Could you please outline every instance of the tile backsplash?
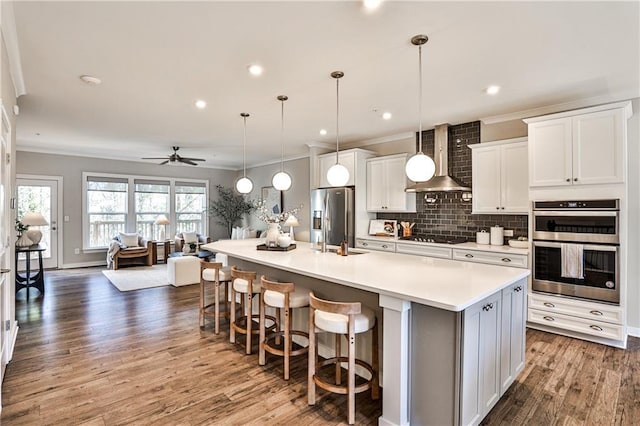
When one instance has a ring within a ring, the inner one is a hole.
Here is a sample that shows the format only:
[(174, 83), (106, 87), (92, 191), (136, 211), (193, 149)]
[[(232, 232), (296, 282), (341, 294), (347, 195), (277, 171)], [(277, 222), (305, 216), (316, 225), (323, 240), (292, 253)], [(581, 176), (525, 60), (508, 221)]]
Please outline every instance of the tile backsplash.
[[(479, 215), (471, 214), (471, 201), (464, 201), (460, 192), (438, 192), (436, 193), (416, 193), (416, 213), (377, 213), (377, 219), (393, 219), (415, 223), (413, 234), (462, 237), (475, 241), (477, 231), (484, 230), (488, 231), (491, 226), (499, 225), (514, 231), (514, 237), (527, 236), (528, 220), (527, 215)], [(476, 121), (448, 127), (448, 168), (451, 175), (461, 180), (468, 185), (472, 186), (471, 151), (468, 146), (472, 144), (480, 143), (480, 122)], [(428, 155), (433, 156), (434, 146), (434, 130), (423, 131), (423, 152)], [(430, 203), (425, 201), (425, 194), (436, 198), (436, 202)], [(505, 241), (512, 237), (506, 237)]]

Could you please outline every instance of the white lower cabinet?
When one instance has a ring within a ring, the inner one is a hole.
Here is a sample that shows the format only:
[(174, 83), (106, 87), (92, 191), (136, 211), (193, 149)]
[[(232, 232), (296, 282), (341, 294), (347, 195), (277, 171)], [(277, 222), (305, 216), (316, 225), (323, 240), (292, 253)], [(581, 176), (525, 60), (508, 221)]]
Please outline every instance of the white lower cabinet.
[(480, 263), (484, 263), (496, 265), (523, 268), (527, 268), (528, 256), (523, 254), (513, 254), (490, 252), (478, 250), (458, 249), (453, 249), (453, 259), (457, 260)]
[(529, 295), (528, 300), (529, 307), (527, 320), (533, 325), (540, 324), (546, 327), (550, 327), (593, 336), (600, 338), (620, 341), (624, 340), (623, 315), (622, 307), (550, 295), (534, 293)]
[(400, 253), (418, 255), (422, 256), (439, 258), (448, 259), (452, 259), (452, 249), (447, 247), (439, 246), (432, 246), (398, 242), (396, 245), (396, 252)]
[(518, 374), (524, 369), (525, 363), (526, 303), (526, 293), (527, 287), (526, 282), (518, 282), (506, 288), (502, 291), (501, 336), (501, 350), (500, 373), (501, 392), (504, 393), (515, 380)]
[(500, 366), (501, 300), (502, 294), (499, 292), (466, 309), (463, 316), (463, 354), (461, 374), (461, 425), (477, 425), (497, 402), (501, 394), (500, 377)]
[(357, 248), (362, 248), (372, 250), (383, 251), (396, 252), (396, 243), (391, 241), (388, 242), (384, 241), (368, 239), (356, 238), (355, 244)]

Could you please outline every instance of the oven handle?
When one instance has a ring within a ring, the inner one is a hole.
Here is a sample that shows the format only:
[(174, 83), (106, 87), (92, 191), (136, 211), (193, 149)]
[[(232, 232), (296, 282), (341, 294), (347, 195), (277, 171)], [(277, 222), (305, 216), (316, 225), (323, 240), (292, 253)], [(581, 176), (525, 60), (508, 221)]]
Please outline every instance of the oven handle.
[(537, 211), (533, 211), (534, 216), (580, 216), (591, 217), (595, 216), (600, 217), (613, 217), (618, 216), (619, 211)]
[[(618, 250), (618, 246), (612, 245), (594, 245), (586, 244), (582, 246), (584, 250), (600, 251), (604, 251), (617, 252)], [(561, 248), (562, 243), (554, 242), (543, 242), (534, 240), (533, 246), (555, 248)], [(575, 244), (574, 242), (569, 244)]]

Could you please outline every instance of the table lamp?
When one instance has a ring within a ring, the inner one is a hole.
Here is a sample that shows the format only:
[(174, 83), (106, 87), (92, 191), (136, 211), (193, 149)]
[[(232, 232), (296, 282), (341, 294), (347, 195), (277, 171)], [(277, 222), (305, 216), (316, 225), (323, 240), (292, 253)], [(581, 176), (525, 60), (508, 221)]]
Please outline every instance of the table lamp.
[(27, 212), (22, 218), (20, 222), (24, 225), (28, 225), (30, 228), (24, 233), (29, 240), (34, 244), (38, 244), (42, 238), (42, 232), (38, 229), (34, 229), (30, 227), (34, 226), (38, 226), (37, 227), (50, 225), (40, 212)]
[(292, 244), (295, 240), (294, 239), (294, 232), (293, 228), (300, 225), (299, 224), (298, 219), (294, 216), (290, 214), (284, 223), (284, 226), (289, 226), (290, 228), (290, 236)]
[(160, 225), (159, 232), (159, 236), (158, 240), (163, 242), (166, 238), (166, 225), (169, 225), (170, 223), (167, 217), (163, 214), (157, 217), (155, 221), (155, 225)]

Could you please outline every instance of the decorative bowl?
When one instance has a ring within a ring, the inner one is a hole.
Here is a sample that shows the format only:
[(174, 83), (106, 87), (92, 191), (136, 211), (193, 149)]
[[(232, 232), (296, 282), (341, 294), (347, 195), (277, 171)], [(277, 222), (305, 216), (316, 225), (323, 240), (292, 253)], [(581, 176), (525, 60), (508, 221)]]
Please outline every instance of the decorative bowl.
[(508, 241), (509, 246), (516, 248), (528, 248), (529, 246), (529, 241), (524, 241), (512, 239)]

